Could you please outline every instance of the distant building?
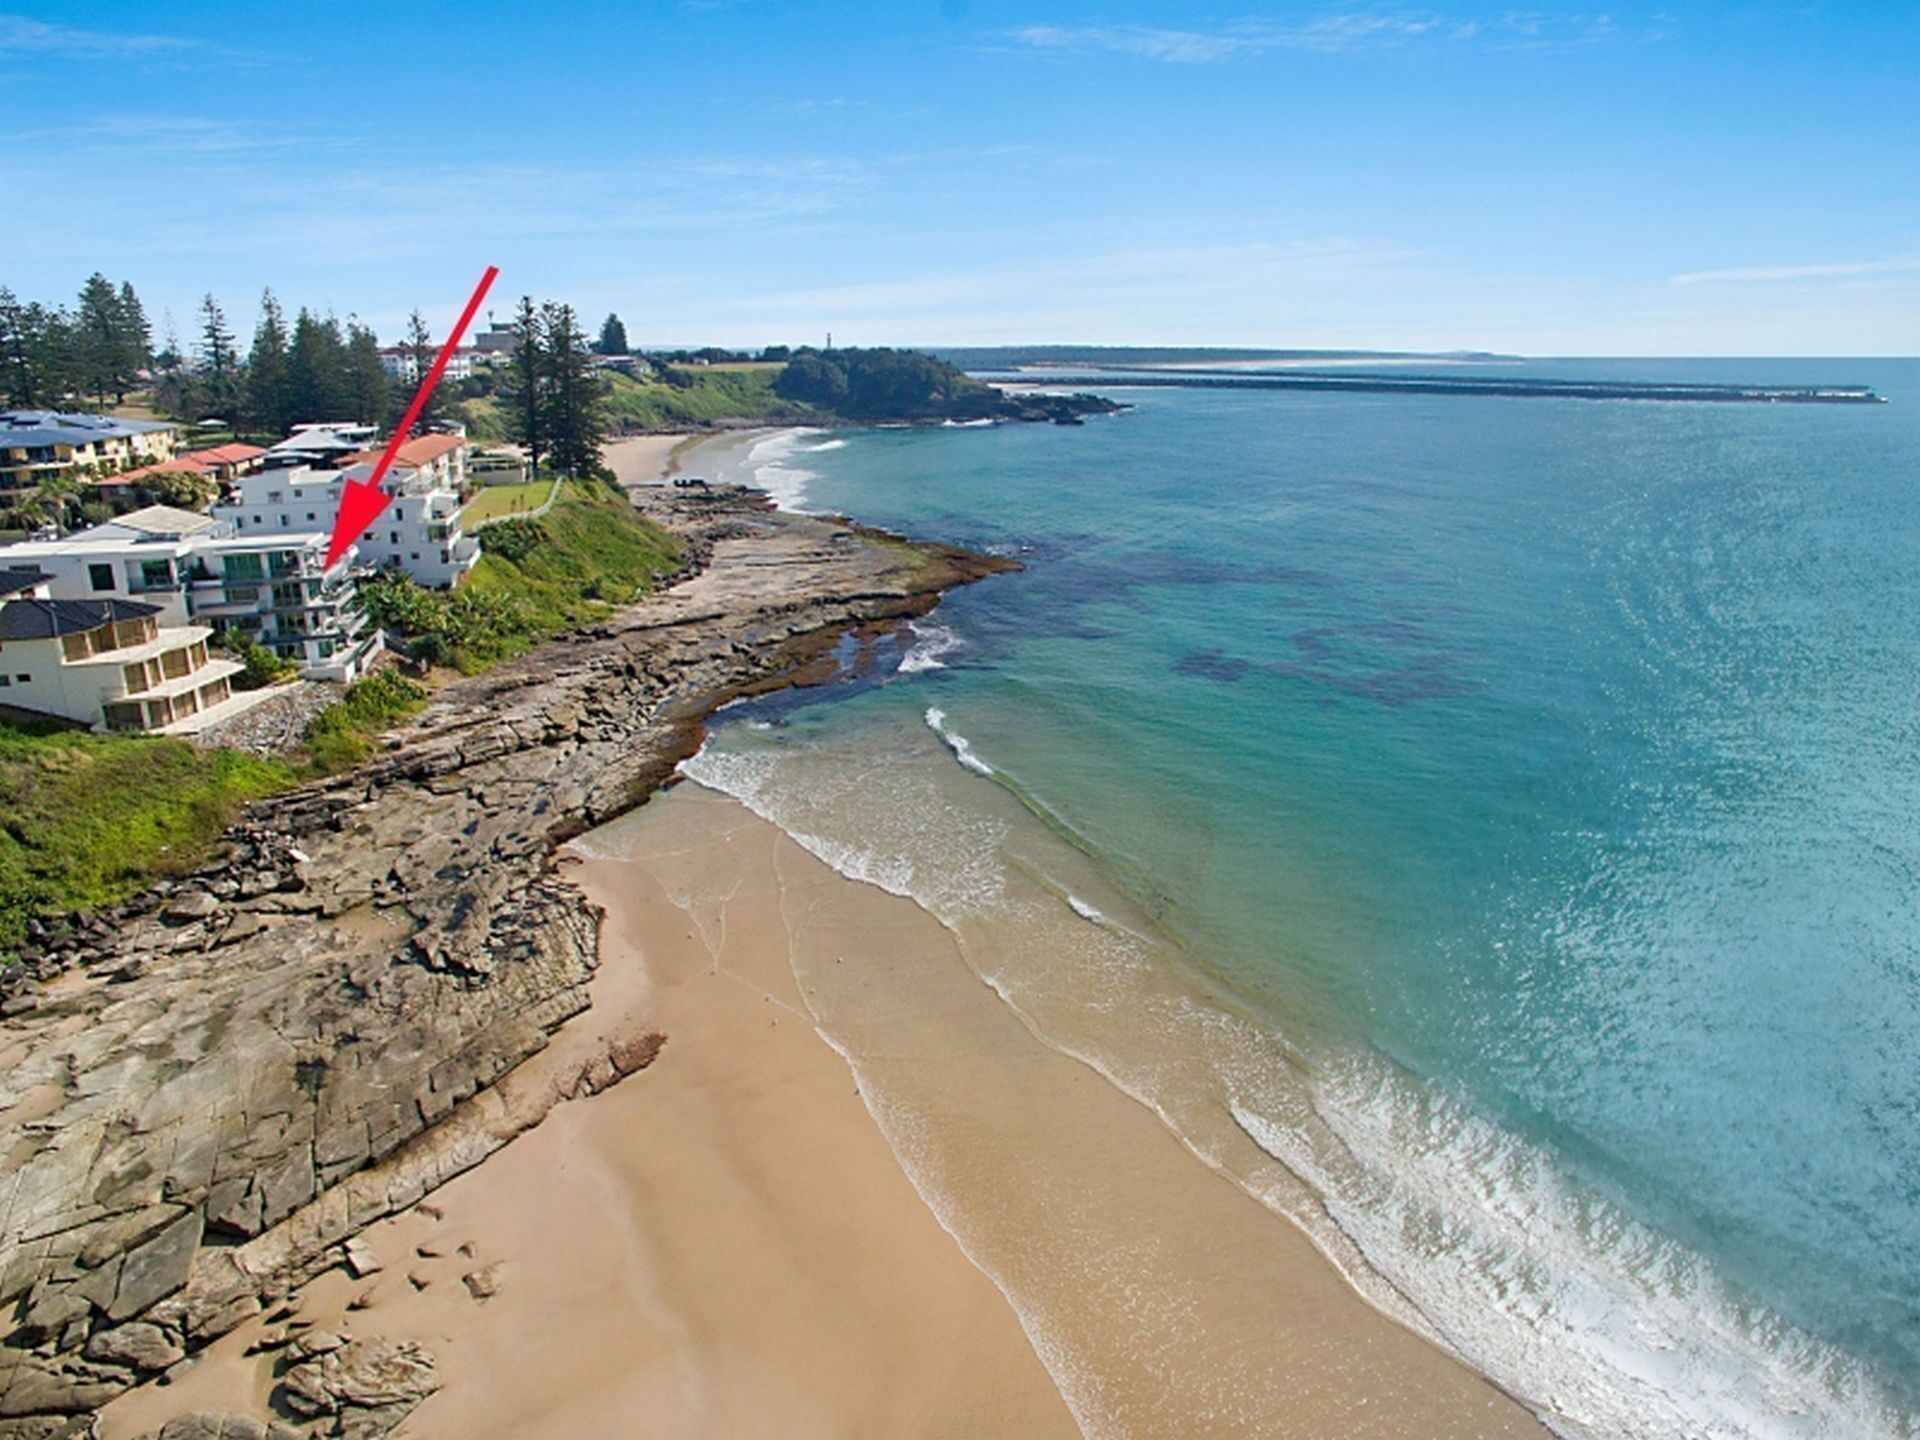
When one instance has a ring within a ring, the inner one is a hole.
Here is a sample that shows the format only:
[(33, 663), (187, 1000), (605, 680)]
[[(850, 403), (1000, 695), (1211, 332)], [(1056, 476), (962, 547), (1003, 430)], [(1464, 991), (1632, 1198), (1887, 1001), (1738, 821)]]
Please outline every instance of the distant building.
[(0, 411), (0, 490), (27, 489), (80, 467), (104, 473), (171, 458), (177, 445), (178, 427), (168, 423), (130, 420), (107, 416), (38, 410)]
[(486, 329), (475, 335), (473, 348), (485, 356), (497, 356), (502, 357), (511, 353), (519, 342), (519, 332), (513, 324), (497, 324), (490, 321)]
[(320, 422), (294, 426), (286, 438), (269, 448), (263, 462), (265, 468), (287, 467), (305, 465), (321, 468), (336, 468), (343, 457), (365, 449), (377, 442), (378, 430), (376, 426), (359, 422)]
[(636, 355), (619, 355), (615, 356), (596, 356), (589, 363), (591, 368), (598, 371), (613, 371), (638, 379), (652, 375), (654, 367), (647, 359)]
[[(480, 541), (464, 533), (459, 513), (467, 481), (467, 441), (459, 435), (426, 435), (403, 442), (381, 486), (392, 502), (358, 543), (358, 560), (375, 568), (397, 570), (432, 588), (450, 588), (460, 583), (478, 561)], [(344, 481), (366, 482), (371, 476), (379, 452), (366, 449), (337, 457), (342, 469), (305, 466), (264, 470), (238, 479), (211, 513), (242, 536), (259, 537), (316, 529), (331, 531)]]
[(46, 575), (49, 596), (64, 600), (125, 600), (152, 606), (163, 627), (204, 623), (217, 631), (237, 630), (298, 664), (309, 678), (352, 681), (381, 648), (380, 634), (352, 604), (355, 549), (330, 569), (324, 562), (332, 523), (242, 537), (224, 520), (163, 506), (151, 506), (66, 537), (29, 541), (0, 549), (0, 567), (36, 569)]
[(259, 469), (269, 452), (261, 447), (237, 443), (178, 454), (170, 459), (94, 480), (94, 486), (102, 501), (117, 507), (130, 507), (136, 503), (144, 481), (166, 473), (189, 474), (212, 482), (217, 486)]
[(113, 730), (164, 732), (196, 728), (242, 706), (234, 705), (230, 679), (244, 668), (239, 662), (210, 655), (210, 626), (161, 626), (157, 605), (117, 599), (56, 599), (27, 596), (0, 600), (0, 704)]
[[(380, 353), (383, 369), (390, 375), (408, 385), (417, 384), (422, 376), (418, 360), (412, 348), (405, 346), (384, 347)], [(476, 363), (485, 363), (484, 353), (474, 347), (460, 347), (450, 355), (442, 376), (444, 381), (461, 381), (471, 378)]]

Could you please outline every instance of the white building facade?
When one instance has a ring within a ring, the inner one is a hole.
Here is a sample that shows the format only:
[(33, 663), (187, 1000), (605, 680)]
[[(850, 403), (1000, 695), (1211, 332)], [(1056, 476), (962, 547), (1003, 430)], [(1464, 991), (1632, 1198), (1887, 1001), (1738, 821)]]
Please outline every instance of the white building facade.
[(0, 601), (0, 703), (111, 730), (173, 732), (195, 728), (234, 707), (231, 679), (245, 667), (210, 652), (211, 626), (160, 626), (158, 605), (122, 600), (61, 600), (32, 596)]
[[(358, 543), (358, 562), (383, 570), (396, 570), (431, 588), (451, 588), (463, 581), (481, 555), (479, 540), (463, 532), (460, 514), (466, 481), (466, 440), (460, 436), (429, 435), (403, 443), (380, 487), (389, 495), (389, 505)], [(235, 479), (225, 501), (212, 507), (211, 514), (241, 536), (265, 538), (319, 528), (331, 533), (344, 482), (370, 480), (375, 460), (360, 452), (344, 457), (355, 462), (344, 470), (307, 467), (271, 468)]]
[(74, 535), (0, 548), (0, 566), (43, 571), (50, 597), (63, 600), (126, 601), (151, 605), (161, 626), (205, 625), (216, 631), (235, 630), (297, 664), (308, 678), (349, 682), (360, 677), (383, 646), (380, 633), (353, 603), (352, 567), (359, 556), (353, 549), (331, 568), (324, 564), (331, 527), (242, 534), (220, 519), (161, 507), (150, 507)]

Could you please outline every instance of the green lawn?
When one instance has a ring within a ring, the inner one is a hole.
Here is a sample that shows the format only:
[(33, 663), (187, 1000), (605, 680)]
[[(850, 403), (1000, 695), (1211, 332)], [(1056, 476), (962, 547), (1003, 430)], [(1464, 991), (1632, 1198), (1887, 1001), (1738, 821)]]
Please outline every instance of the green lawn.
[(545, 501), (551, 489), (551, 481), (483, 486), (462, 509), (462, 523), (469, 527), (482, 520), (533, 510)]

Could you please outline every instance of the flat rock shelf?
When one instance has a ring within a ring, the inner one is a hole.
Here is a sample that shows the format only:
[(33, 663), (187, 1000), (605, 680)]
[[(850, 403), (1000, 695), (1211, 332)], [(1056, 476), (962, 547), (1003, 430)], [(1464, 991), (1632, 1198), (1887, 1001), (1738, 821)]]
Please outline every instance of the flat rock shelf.
[[(688, 542), (682, 577), (600, 623), (445, 690), (367, 766), (256, 805), (233, 830), (219, 860), (45, 941), (14, 972), (0, 1015), (0, 1295), (13, 1309), (0, 1360), (0, 1440), (85, 1435), (91, 1412), (131, 1385), (165, 1372), (326, 1268), (351, 1262), (349, 1238), (478, 1162), (571, 1094), (591, 1093), (646, 1065), (665, 1037), (620, 1036), (534, 1096), (498, 1100), (489, 1090), (587, 1006), (600, 917), (552, 868), (556, 845), (641, 803), (699, 743), (704, 715), (729, 698), (789, 683), (848, 632), (924, 613), (944, 590), (1012, 566), (938, 545), (909, 545), (828, 519), (775, 513), (752, 492), (649, 490), (635, 501)], [(299, 1433), (375, 1433), (366, 1413), (342, 1411)]]

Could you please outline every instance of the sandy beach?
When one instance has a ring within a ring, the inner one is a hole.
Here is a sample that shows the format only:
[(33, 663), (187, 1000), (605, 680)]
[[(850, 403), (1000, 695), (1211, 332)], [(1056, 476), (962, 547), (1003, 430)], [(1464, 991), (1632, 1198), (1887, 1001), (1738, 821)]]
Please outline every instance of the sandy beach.
[[(1035, 1036), (967, 967), (950, 934), (915, 904), (842, 877), (734, 801), (687, 783), (583, 839), (562, 866), (606, 914), (592, 1006), (509, 1083), (531, 1086), (606, 1039), (657, 1029), (669, 1038), (656, 1063), (600, 1095), (559, 1105), (545, 1122), (405, 1215), (364, 1232), (385, 1269), (369, 1283), (332, 1270), (304, 1289), (298, 1316), (330, 1331), (420, 1341), (438, 1357), (443, 1388), (406, 1421), (414, 1440), (631, 1433), (695, 1436), (1475, 1436), (1543, 1434), (1526, 1411), (1440, 1350), (1369, 1307), (1301, 1233), (1196, 1159), (1153, 1114)], [(256, 1319), (216, 1343), (176, 1385), (134, 1392), (104, 1412), (104, 1440), (129, 1440), (185, 1409), (265, 1409), (273, 1387), (272, 1356), (245, 1354), (267, 1326)], [(484, 1301), (469, 1293), (470, 1274), (499, 1287)]]
[(629, 486), (656, 484), (683, 474), (698, 474), (706, 478), (720, 478), (713, 472), (724, 468), (727, 458), (750, 449), (754, 441), (774, 432), (768, 428), (634, 436), (612, 441), (605, 446), (604, 459), (620, 484)]

